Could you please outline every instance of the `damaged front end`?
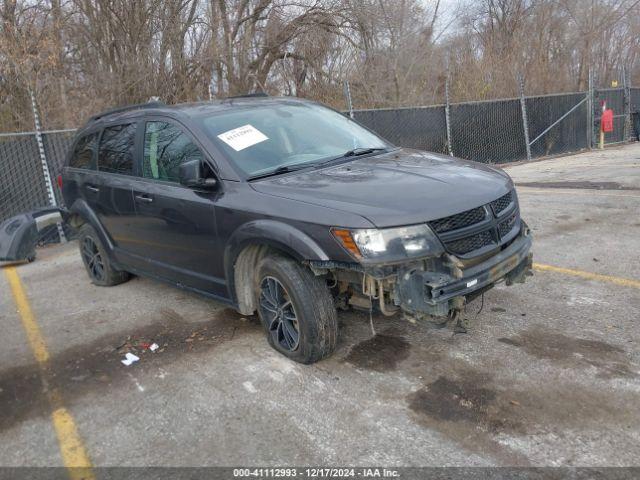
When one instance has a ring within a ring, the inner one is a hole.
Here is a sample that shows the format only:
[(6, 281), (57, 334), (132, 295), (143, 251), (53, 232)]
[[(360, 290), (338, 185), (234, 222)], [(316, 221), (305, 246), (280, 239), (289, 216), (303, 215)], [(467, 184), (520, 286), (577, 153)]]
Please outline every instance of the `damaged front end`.
[(447, 254), (440, 258), (426, 261), (424, 265), (403, 267), (398, 269), (393, 299), (404, 311), (418, 317), (423, 315), (438, 316), (450, 316), (452, 311), (462, 309), (466, 303), (491, 288), (497, 283), (504, 281), (508, 286), (517, 283), (524, 283), (525, 277), (531, 273), (532, 259), (531, 246), (532, 242), (529, 230), (523, 222), (521, 234), (508, 247), (480, 262), (470, 265), (454, 256)]
[(338, 306), (345, 307), (350, 306), (360, 309), (369, 310), (373, 309), (389, 316), (401, 311), (413, 319), (423, 320), (432, 317), (455, 318), (467, 303), (502, 281), (509, 285), (524, 283), (526, 276), (531, 275), (532, 259), (531, 247), (532, 238), (528, 227), (522, 221), (521, 232), (506, 248), (478, 262), (468, 262), (446, 252), (437, 257), (400, 264), (363, 266), (356, 264), (340, 264), (333, 262), (311, 262), (310, 266), (319, 274), (327, 274), (333, 278), (332, 284)]
[[(330, 274), (335, 281), (333, 286), (338, 305), (377, 310), (389, 316), (400, 310), (411, 319), (438, 317), (444, 321), (459, 317), (464, 305), (502, 281), (509, 285), (524, 282), (526, 276), (531, 274), (532, 262), (532, 238), (528, 226), (520, 218), (515, 192), (510, 192), (495, 201), (468, 211), (418, 226), (384, 230), (376, 236), (375, 231), (365, 231), (365, 235), (341, 230), (333, 234), (353, 256), (360, 255), (360, 262), (344, 265), (327, 262), (312, 262), (311, 267), (318, 273)], [(421, 254), (419, 258), (411, 258), (412, 251)], [(400, 251), (408, 258), (399, 261)], [(372, 260), (377, 254), (381, 261)]]

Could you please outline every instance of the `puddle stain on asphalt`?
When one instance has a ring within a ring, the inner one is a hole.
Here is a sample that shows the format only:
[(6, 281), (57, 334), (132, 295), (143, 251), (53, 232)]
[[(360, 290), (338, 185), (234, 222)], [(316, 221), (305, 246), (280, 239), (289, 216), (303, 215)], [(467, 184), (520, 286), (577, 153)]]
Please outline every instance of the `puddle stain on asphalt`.
[(499, 389), (494, 385), (490, 375), (476, 370), (471, 366), (463, 362), (454, 362), (453, 367), (441, 372), (434, 381), (427, 383), (420, 389), (407, 395), (406, 399), (408, 408), (413, 413), (416, 423), (426, 428), (436, 430), (445, 436), (460, 444), (462, 448), (487, 456), (491, 456), (501, 463), (522, 466), (529, 464), (526, 456), (503, 445), (495, 440), (495, 435), (505, 433), (518, 436), (527, 433), (522, 410), (527, 399), (519, 392), (512, 392)]
[(523, 427), (520, 420), (520, 414), (515, 407), (521, 405), (519, 401), (505, 398), (493, 386), (489, 375), (470, 370), (466, 372), (459, 378), (451, 378), (447, 376), (441, 376), (421, 389), (408, 396), (409, 408), (416, 413), (427, 416), (434, 420), (445, 422), (467, 423), (486, 431), (493, 432), (523, 432)]
[(618, 346), (598, 340), (570, 337), (560, 333), (535, 329), (521, 332), (517, 336), (498, 338), (499, 342), (521, 349), (528, 354), (538, 358), (548, 360), (573, 366), (594, 367), (599, 371), (598, 378), (635, 378), (640, 375), (631, 369), (630, 361), (624, 349)]
[(408, 358), (410, 351), (410, 343), (403, 337), (394, 334), (390, 331), (376, 334), (376, 335), (353, 346), (348, 355), (346, 356), (345, 361), (358, 368), (382, 372), (388, 372), (396, 369), (399, 363)]
[[(526, 378), (517, 373), (502, 375), (495, 374), (486, 362), (480, 361), (488, 370), (480, 369), (465, 358), (453, 354), (455, 344), (442, 353), (442, 358), (438, 363), (424, 364), (411, 370), (420, 381), (418, 388), (405, 395), (406, 406), (416, 424), (444, 435), (470, 451), (493, 456), (498, 462), (524, 466), (530, 464), (527, 455), (503, 442), (504, 438), (554, 434), (559, 435), (566, 431), (588, 431), (603, 427), (625, 430), (637, 423), (638, 409), (636, 389), (619, 388), (613, 396), (601, 383), (615, 377), (625, 377), (622, 382), (636, 384), (633, 366), (625, 351), (620, 346), (597, 340), (574, 338), (551, 331), (528, 329), (508, 338), (495, 339), (502, 343), (521, 350), (538, 358), (552, 360), (560, 369), (557, 374), (564, 378), (562, 371), (566, 368), (580, 369), (591, 366), (598, 367), (593, 384), (586, 384), (579, 380), (571, 384), (558, 380), (540, 383)], [(423, 355), (416, 344), (412, 360)], [(502, 362), (496, 359), (496, 371), (501, 371)]]
[[(51, 356), (47, 374), (50, 389), (56, 388), (63, 392), (67, 405), (86, 393), (101, 389), (110, 390), (119, 382), (130, 382), (129, 374), (146, 368), (163, 366), (187, 356), (204, 353), (242, 334), (255, 332), (261, 329), (257, 317), (242, 317), (230, 308), (213, 315), (210, 319), (197, 322), (186, 322), (183, 317), (172, 309), (159, 309), (157, 321), (141, 328), (117, 334), (112, 334), (96, 339), (89, 344), (77, 346)], [(40, 368), (36, 363), (0, 371), (0, 431), (4, 431), (29, 418), (48, 415), (49, 409), (46, 393), (40, 379)], [(121, 361), (127, 351), (134, 351), (141, 360), (128, 367), (124, 366)], [(161, 347), (154, 353), (139, 347), (140, 342), (157, 344)]]
[(447, 369), (438, 369), (435, 380), (426, 383), (419, 389), (406, 395), (407, 408), (412, 412), (415, 422), (425, 428), (436, 430), (470, 451), (492, 456), (500, 463), (525, 466), (530, 464), (526, 454), (501, 443), (499, 439), (503, 436), (525, 438), (529, 436), (552, 434), (559, 435), (563, 432), (598, 429), (605, 425), (609, 428), (625, 430), (635, 423), (638, 415), (637, 398), (635, 392), (618, 392), (613, 398), (607, 390), (575, 384), (568, 388), (566, 384), (551, 382), (546, 385), (528, 385), (514, 386), (508, 379), (505, 383), (501, 377), (494, 378), (489, 374), (477, 370), (469, 364), (454, 361)]

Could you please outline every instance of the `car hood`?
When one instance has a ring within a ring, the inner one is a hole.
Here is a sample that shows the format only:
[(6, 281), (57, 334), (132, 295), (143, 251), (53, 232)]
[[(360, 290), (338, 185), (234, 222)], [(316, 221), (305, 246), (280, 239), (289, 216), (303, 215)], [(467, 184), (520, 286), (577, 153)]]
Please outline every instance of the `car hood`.
[[(394, 226), (420, 223), (458, 213), (493, 201), (513, 188), (512, 182), (506, 173), (478, 163), (415, 150), (402, 149), (375, 156), (359, 158), (345, 163), (320, 169), (308, 170), (252, 182), (251, 186), (258, 192), (331, 208), (361, 215), (378, 227)], [(337, 217), (336, 226), (350, 226), (341, 224)]]

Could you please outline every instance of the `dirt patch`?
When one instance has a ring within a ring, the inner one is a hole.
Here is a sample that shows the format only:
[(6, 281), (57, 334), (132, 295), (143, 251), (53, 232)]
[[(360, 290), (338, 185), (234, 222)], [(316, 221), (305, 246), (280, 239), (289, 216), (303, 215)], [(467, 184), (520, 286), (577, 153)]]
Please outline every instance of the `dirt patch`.
[[(459, 378), (455, 378), (443, 375), (419, 390), (408, 396), (409, 408), (416, 413), (427, 417), (439, 423), (443, 422), (465, 424), (467, 428), (479, 429), (488, 432), (524, 432), (524, 427), (521, 422), (522, 416), (520, 411), (521, 401), (515, 400), (516, 393), (500, 392), (494, 387), (490, 376), (479, 372), (469, 371)], [(522, 396), (517, 394), (518, 399)]]
[(400, 362), (406, 359), (409, 355), (410, 345), (404, 337), (394, 335), (390, 333), (380, 333), (354, 346), (344, 360), (358, 368), (381, 372), (385, 372), (395, 370)]
[[(135, 330), (101, 337), (88, 344), (72, 348), (51, 357), (47, 366), (43, 369), (36, 364), (7, 369), (0, 372), (0, 432), (28, 418), (50, 414), (50, 409), (44, 385), (50, 390), (56, 389), (63, 392), (65, 403), (70, 403), (87, 392), (99, 389), (111, 389), (121, 382), (130, 382), (128, 375), (134, 371), (143, 372), (147, 369), (168, 364), (186, 356), (202, 354), (240, 334), (259, 331), (260, 327), (257, 317), (241, 317), (234, 311), (227, 309), (206, 320), (195, 322), (186, 322), (181, 315), (171, 309), (162, 309), (157, 312), (155, 322)], [(120, 361), (128, 351), (140, 357), (140, 361), (126, 368)], [(155, 353), (150, 351), (147, 346), (153, 343), (159, 344), (159, 348)]]
[(463, 377), (443, 375), (407, 397), (408, 407), (414, 414), (417, 422), (427, 428), (436, 430), (454, 441), (466, 450), (497, 459), (501, 463), (512, 465), (528, 465), (526, 456), (496, 442), (493, 436), (497, 433), (524, 433), (525, 429), (518, 414), (521, 407), (504, 400), (504, 394), (496, 390), (486, 375), (468, 372)]
[(599, 370), (598, 376), (604, 378), (613, 378), (617, 377), (634, 378), (639, 375), (630, 368), (630, 361), (626, 353), (621, 347), (598, 340), (570, 337), (557, 332), (537, 330), (522, 331), (518, 336), (506, 338), (498, 338), (499, 342), (522, 349), (527, 353), (538, 358), (549, 360), (571, 366), (594, 367)]
[(572, 189), (611, 190), (638, 190), (638, 188), (632, 187), (624, 186), (617, 182), (602, 182), (580, 181), (560, 181), (556, 182), (531, 182), (517, 183), (516, 186), (541, 188)]
[(603, 428), (601, 427), (626, 429), (637, 423), (637, 398), (634, 392), (619, 392), (615, 395), (598, 388), (586, 387), (578, 383), (569, 385), (565, 383), (555, 382), (515, 386), (510, 379), (504, 379), (480, 372), (468, 365), (465, 371), (459, 363), (454, 371), (440, 374), (436, 379), (406, 397), (408, 408), (413, 412), (416, 423), (435, 430), (457, 442), (465, 448), (482, 455), (491, 455), (502, 463), (512, 465), (528, 465), (528, 459), (525, 453), (514, 450), (497, 440), (500, 436), (521, 437), (540, 435), (551, 433), (562, 435), (566, 432)]
[(414, 395), (410, 404), (410, 409), (441, 420), (452, 421), (471, 420), (476, 421), (478, 417), (485, 414), (490, 404), (495, 401), (496, 394), (494, 390), (465, 382), (454, 380), (440, 376), (436, 381), (431, 383), (425, 388), (420, 390)]
[(164, 307), (159, 309), (159, 312), (162, 316), (165, 321), (185, 322), (185, 319), (177, 312), (174, 309), (166, 307)]

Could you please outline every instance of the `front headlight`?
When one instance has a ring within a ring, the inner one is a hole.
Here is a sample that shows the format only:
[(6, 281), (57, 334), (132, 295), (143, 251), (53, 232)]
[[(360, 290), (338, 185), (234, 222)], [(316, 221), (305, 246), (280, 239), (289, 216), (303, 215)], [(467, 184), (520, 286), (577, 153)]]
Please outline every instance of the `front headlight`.
[(437, 237), (426, 224), (384, 229), (355, 229), (351, 230), (338, 228), (333, 228), (332, 233), (342, 246), (357, 259), (363, 261), (370, 261), (387, 262), (429, 256), (437, 256), (443, 253), (443, 248)]

